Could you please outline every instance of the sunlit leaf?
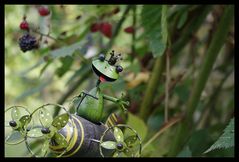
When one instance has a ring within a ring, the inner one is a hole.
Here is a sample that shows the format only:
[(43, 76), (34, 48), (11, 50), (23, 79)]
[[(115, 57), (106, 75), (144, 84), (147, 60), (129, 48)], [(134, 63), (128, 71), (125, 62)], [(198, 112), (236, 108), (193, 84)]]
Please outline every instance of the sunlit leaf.
[(30, 115), (24, 115), (24, 116), (19, 119), (21, 120), (19, 120), (22, 126), (26, 126), (31, 120)]
[(127, 148), (124, 150), (125, 155), (128, 157), (134, 157), (134, 153), (131, 149)]
[(138, 139), (136, 135), (132, 135), (132, 136), (127, 137), (124, 142), (125, 142), (128, 147), (131, 146), (133, 146), (137, 140)]
[(67, 113), (63, 114), (62, 114), (58, 116), (55, 118), (54, 119), (52, 123), (52, 125), (58, 129), (58, 130), (64, 127), (68, 122), (69, 118), (69, 114)]
[(51, 115), (49, 111), (45, 109), (40, 109), (39, 112), (39, 119), (41, 123), (44, 127), (50, 127), (51, 124), (53, 120)]
[(20, 116), (20, 112), (19, 108), (16, 107), (12, 108), (11, 113), (11, 115), (12, 119), (16, 121), (17, 120), (19, 120)]
[(43, 136), (42, 131), (41, 133), (41, 128), (35, 128), (31, 129), (28, 133), (27, 131), (27, 136), (33, 138), (37, 138)]
[(65, 138), (62, 134), (56, 133), (55, 134), (53, 138), (57, 143), (59, 145), (65, 148), (66, 146), (67, 148), (67, 142)]
[(101, 146), (106, 149), (116, 149), (116, 142), (112, 141), (107, 141), (102, 143), (101, 142)]
[(114, 136), (117, 142), (123, 142), (124, 140), (124, 136), (122, 131), (120, 131), (122, 130), (117, 127), (114, 127)]
[(139, 136), (141, 139), (143, 141), (147, 134), (147, 131), (148, 129), (145, 123), (142, 119), (137, 116), (132, 114), (132, 113), (129, 112), (128, 115), (128, 119), (126, 124), (132, 127), (139, 135)]
[(118, 151), (115, 151), (113, 155), (113, 157), (118, 157), (119, 154)]
[(24, 141), (24, 136), (18, 131), (13, 130), (5, 139), (5, 142), (9, 144), (16, 144), (20, 143)]
[(49, 148), (49, 142), (47, 139), (43, 144), (41, 151), (41, 156), (44, 157), (46, 156), (44, 155), (46, 155)]

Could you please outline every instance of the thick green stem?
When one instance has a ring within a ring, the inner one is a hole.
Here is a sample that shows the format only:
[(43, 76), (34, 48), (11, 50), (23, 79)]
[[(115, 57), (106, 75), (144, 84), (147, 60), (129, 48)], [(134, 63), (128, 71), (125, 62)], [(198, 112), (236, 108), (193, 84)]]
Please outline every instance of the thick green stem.
[(208, 50), (206, 54), (206, 57), (199, 74), (196, 82), (194, 86), (193, 91), (187, 105), (186, 114), (185, 118), (184, 119), (177, 128), (176, 137), (172, 143), (172, 145), (170, 149), (169, 156), (176, 156), (185, 143), (186, 140), (190, 133), (193, 121), (192, 117), (194, 113), (200, 99), (201, 94), (205, 86), (214, 63), (226, 39), (232, 20), (233, 20), (234, 8), (232, 5), (228, 5), (230, 6), (226, 6), (223, 15), (216, 31), (214, 34)]
[(153, 70), (147, 86), (146, 91), (144, 95), (144, 96), (140, 109), (139, 116), (146, 121), (148, 116), (151, 111), (153, 100), (158, 86), (159, 80), (164, 68), (165, 56), (164, 54), (162, 57), (157, 58), (154, 64)]

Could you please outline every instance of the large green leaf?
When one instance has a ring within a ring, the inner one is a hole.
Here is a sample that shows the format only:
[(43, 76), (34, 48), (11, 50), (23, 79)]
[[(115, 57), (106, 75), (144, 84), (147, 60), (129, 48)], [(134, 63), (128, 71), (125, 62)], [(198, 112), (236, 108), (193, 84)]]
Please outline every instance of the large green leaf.
[[(133, 128), (139, 135), (142, 141), (143, 141), (147, 134), (147, 127), (143, 120), (137, 116), (132, 114), (132, 113), (129, 112), (128, 115), (128, 119), (126, 124)], [(127, 137), (126, 135), (125, 137)]]
[(205, 153), (209, 152), (213, 150), (222, 148), (226, 149), (224, 148), (234, 147), (234, 142), (235, 144), (234, 139), (234, 118), (232, 118), (230, 122), (226, 128), (225, 127), (224, 132), (214, 144), (208, 149), (203, 153)]
[(162, 56), (167, 46), (168, 29), (167, 28), (167, 6), (165, 5), (144, 5), (143, 8), (141, 15), (142, 25), (144, 26), (145, 32), (149, 40), (149, 44), (151, 51), (152, 49), (153, 55), (154, 57), (158, 57)]
[(86, 42), (84, 41), (80, 41), (82, 42), (77, 42), (68, 46), (63, 47), (52, 51), (50, 52), (49, 57), (52, 58), (56, 59), (62, 57), (69, 56), (73, 55), (75, 51), (80, 49), (82, 48), (84, 43)]

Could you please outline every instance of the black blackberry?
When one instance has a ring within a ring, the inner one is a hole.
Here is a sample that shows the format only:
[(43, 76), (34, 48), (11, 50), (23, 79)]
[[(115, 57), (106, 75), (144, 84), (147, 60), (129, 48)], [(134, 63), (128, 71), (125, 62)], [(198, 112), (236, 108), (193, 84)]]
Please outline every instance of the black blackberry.
[(20, 39), (19, 37), (19, 45), (22, 51), (25, 52), (33, 49), (38, 47), (37, 41), (36, 38), (28, 34), (23, 35)]

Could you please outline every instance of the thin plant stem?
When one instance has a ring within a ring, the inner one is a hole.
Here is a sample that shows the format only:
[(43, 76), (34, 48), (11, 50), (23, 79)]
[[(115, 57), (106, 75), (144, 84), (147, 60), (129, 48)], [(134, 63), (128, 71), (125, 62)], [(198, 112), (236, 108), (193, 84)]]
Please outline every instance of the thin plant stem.
[(180, 115), (175, 117), (174, 117), (168, 121), (168, 122), (164, 124), (158, 132), (146, 142), (142, 148), (142, 151), (148, 146), (155, 140), (160, 136), (158, 135), (160, 135), (172, 126), (181, 120), (182, 116)]
[(165, 115), (164, 113), (165, 117), (164, 115), (165, 119), (165, 122), (168, 122), (168, 113), (169, 97), (169, 88), (170, 78), (171, 80), (170, 75), (170, 54), (169, 49), (167, 53), (166, 51), (166, 77), (165, 92), (165, 113), (164, 111)]

